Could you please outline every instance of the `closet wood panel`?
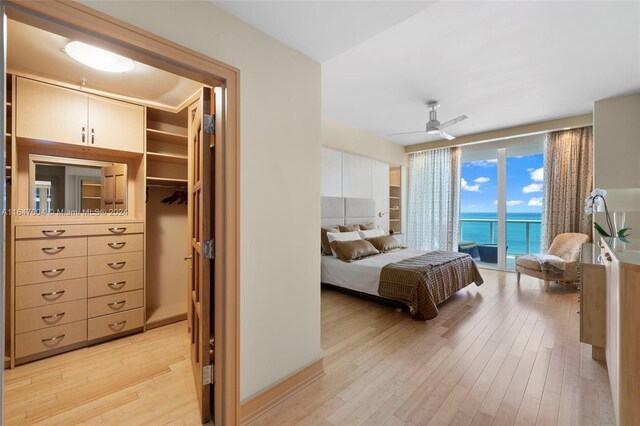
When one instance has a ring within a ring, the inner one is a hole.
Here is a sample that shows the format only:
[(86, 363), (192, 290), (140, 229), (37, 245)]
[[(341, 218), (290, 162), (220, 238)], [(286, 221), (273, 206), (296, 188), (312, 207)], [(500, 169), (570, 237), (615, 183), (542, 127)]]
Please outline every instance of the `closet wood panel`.
[(87, 296), (87, 278), (79, 278), (70, 280), (47, 283), (22, 286), (16, 288), (16, 309), (19, 310), (49, 305), (76, 300), (85, 300)]
[(139, 251), (143, 250), (143, 234), (130, 234), (132, 235), (112, 236), (93, 236), (88, 238), (88, 255), (113, 254)]
[(88, 278), (88, 297), (94, 297), (125, 292), (143, 288), (143, 271), (141, 270), (136, 271), (112, 274), (93, 276)]
[(32, 240), (21, 240), (16, 242), (16, 262), (54, 259), (85, 256), (87, 255), (87, 237), (72, 237), (70, 238), (52, 238)]
[(68, 279), (85, 277), (87, 272), (87, 257), (72, 258), (16, 263), (15, 270), (16, 286), (66, 280)]
[(16, 333), (23, 333), (65, 324), (82, 320), (87, 319), (87, 304), (85, 300), (76, 300), (73, 301), (16, 311)]
[(138, 153), (143, 153), (145, 133), (144, 108), (140, 106), (97, 96), (89, 95), (88, 102), (89, 144), (93, 146)]
[[(87, 107), (88, 103), (87, 94), (23, 78), (17, 78), (16, 137), (55, 142), (68, 144), (85, 145), (88, 140), (87, 123)], [(85, 142), (83, 144), (83, 127)]]
[(92, 340), (131, 330), (143, 327), (144, 320), (143, 309), (141, 308), (136, 309), (120, 313), (112, 314), (90, 319), (88, 321), (88, 339)]
[(143, 269), (144, 262), (143, 259), (143, 252), (135, 252), (131, 253), (111, 254), (106, 255), (88, 256), (88, 275), (91, 276), (109, 274), (120, 272), (124, 272)]
[(72, 323), (48, 328), (27, 333), (16, 335), (15, 348), (16, 346), (16, 358), (20, 358), (54, 349), (60, 348), (85, 341), (87, 338), (87, 321), (79, 321)]
[(136, 308), (141, 308), (143, 305), (143, 292), (141, 289), (117, 294), (103, 296), (92, 298), (88, 300), (88, 316), (91, 318), (114, 313), (127, 311)]

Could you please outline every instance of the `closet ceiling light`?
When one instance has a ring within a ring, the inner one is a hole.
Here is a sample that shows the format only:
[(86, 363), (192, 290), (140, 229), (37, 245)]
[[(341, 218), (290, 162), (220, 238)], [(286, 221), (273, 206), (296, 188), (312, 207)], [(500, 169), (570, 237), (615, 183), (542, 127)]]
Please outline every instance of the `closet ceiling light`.
[(64, 49), (65, 53), (75, 60), (92, 68), (107, 72), (118, 73), (124, 73), (134, 68), (134, 64), (133, 60), (99, 48), (78, 41), (74, 41), (67, 44)]

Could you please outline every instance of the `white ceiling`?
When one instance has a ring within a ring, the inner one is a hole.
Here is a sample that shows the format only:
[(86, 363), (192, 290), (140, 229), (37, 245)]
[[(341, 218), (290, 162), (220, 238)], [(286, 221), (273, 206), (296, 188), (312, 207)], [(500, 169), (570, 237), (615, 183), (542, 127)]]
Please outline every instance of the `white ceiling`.
[(513, 1), (443, 1), (435, 3), (384, 1), (380, 2), (254, 1), (227, 2), (213, 1), (217, 5), (301, 52), (322, 62), (322, 103), (325, 116), (403, 145), (408, 145), (439, 139), (425, 134), (389, 137), (388, 133), (423, 130), (428, 117), (425, 101), (433, 99), (440, 101), (439, 120), (444, 121), (462, 114), (468, 115), (469, 119), (447, 129), (453, 135), (462, 135), (591, 112), (595, 100), (640, 90), (640, 2), (556, 1), (527, 2)]
[(98, 71), (77, 62), (61, 51), (71, 39), (14, 21), (8, 19), (7, 28), (7, 66), (10, 71), (27, 73), (68, 83), (80, 85), (80, 77), (87, 77), (87, 87), (98, 90), (138, 99), (144, 102), (152, 102), (171, 108), (176, 108), (194, 94), (203, 85), (196, 82), (141, 63), (136, 61), (133, 70), (123, 74)]

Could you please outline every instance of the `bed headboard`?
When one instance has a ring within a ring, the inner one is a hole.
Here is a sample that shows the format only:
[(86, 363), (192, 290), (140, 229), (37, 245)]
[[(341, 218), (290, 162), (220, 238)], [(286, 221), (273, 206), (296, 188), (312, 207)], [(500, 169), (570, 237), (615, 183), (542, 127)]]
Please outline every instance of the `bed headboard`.
[(359, 198), (329, 197), (321, 197), (321, 226), (344, 225), (367, 223), (376, 223), (375, 214), (375, 199)]

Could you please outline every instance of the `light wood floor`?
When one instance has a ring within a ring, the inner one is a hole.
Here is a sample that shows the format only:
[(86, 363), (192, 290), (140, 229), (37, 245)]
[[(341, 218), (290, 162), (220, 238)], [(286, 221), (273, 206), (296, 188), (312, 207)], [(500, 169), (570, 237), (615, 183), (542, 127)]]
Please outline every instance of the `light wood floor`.
[[(519, 288), (513, 274), (483, 270), (485, 285), (463, 290), (441, 308), (438, 318), (425, 323), (410, 320), (407, 313), (395, 313), (393, 308), (330, 290), (322, 291), (322, 344), (325, 351), (325, 376), (254, 421), (252, 425), (301, 424), (347, 425), (406, 424), (515, 424), (605, 425), (614, 423), (606, 368), (591, 360), (589, 347), (578, 342), (577, 293), (552, 284), (552, 293), (546, 294), (540, 281), (524, 277)], [(125, 425), (198, 424), (198, 413), (188, 354), (188, 339), (183, 322), (127, 338), (21, 366), (5, 374), (5, 424), (120, 424)]]
[(513, 424), (568, 425), (615, 425), (606, 367), (591, 360), (590, 347), (579, 343), (579, 324), (577, 292), (553, 283), (551, 293), (544, 293), (542, 281), (523, 276), (521, 286), (516, 285), (515, 274), (482, 270), (486, 283), (480, 287), (473, 285), (457, 293), (451, 301), (442, 306), (438, 318), (425, 323), (410, 320), (407, 313), (395, 313), (391, 308), (331, 290), (322, 290), (322, 343), (325, 353), (325, 376), (254, 421), (251, 426), (285, 424), (362, 425), (390, 424), (447, 425), (509, 425)]

